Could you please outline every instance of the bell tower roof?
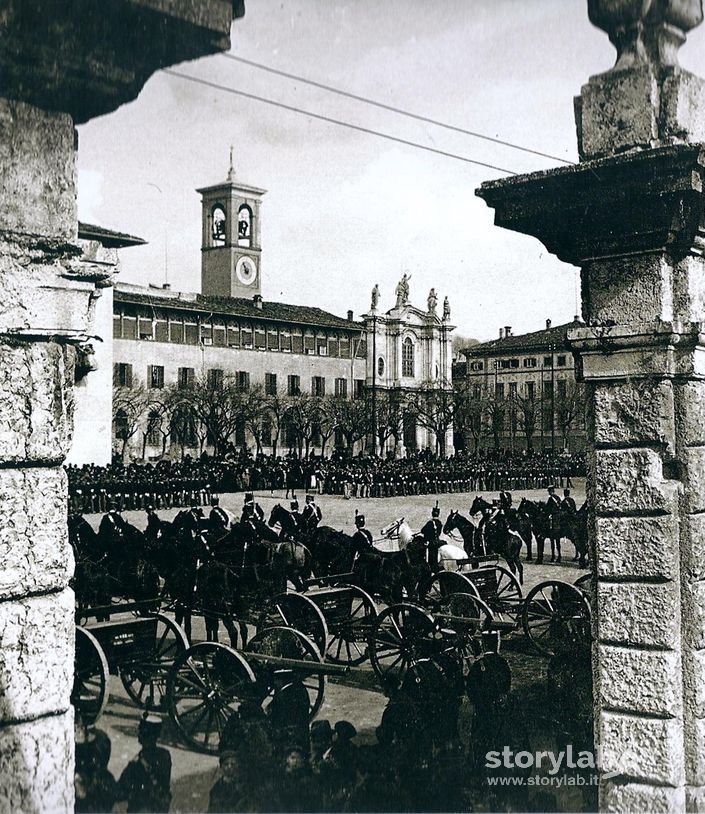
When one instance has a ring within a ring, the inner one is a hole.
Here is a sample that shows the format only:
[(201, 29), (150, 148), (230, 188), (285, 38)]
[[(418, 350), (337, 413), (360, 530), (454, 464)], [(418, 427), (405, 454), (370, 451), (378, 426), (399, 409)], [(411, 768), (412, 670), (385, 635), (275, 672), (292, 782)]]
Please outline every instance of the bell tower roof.
[(230, 160), (229, 167), (226, 179), (220, 183), (197, 189), (196, 191), (202, 195), (228, 189), (242, 193), (249, 197), (261, 197), (265, 195), (267, 190), (250, 185), (238, 180), (234, 165), (233, 156), (233, 148), (231, 145), (230, 152)]

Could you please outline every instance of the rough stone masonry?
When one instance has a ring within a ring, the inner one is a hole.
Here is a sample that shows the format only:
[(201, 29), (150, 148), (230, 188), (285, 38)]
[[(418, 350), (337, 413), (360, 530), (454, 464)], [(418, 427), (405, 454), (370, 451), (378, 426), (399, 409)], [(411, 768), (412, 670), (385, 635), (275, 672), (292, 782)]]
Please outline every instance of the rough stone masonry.
[(74, 569), (66, 529), (67, 510), (66, 479), (61, 466), (71, 444), (73, 391), (76, 354), (88, 340), (97, 287), (106, 284), (106, 267), (83, 261), (78, 247), (75, 180), (76, 124), (108, 112), (137, 96), (148, 77), (160, 67), (227, 49), (232, 18), (243, 14), (242, 0), (122, 0), (57, 3), (51, 0), (0, 0), (0, 359), (0, 779), (0, 812), (73, 811), (73, 716), (70, 700), (73, 679), (74, 597), (67, 585)]
[(478, 192), (496, 211), (496, 224), (536, 236), (558, 257), (581, 267), (584, 328), (572, 332), (572, 345), (589, 391), (589, 435), (588, 496), (593, 507), (590, 530), (596, 573), (593, 613), (596, 740), (602, 751), (600, 806), (607, 811), (705, 811), (705, 334), (704, 199), (705, 167), (705, 82), (678, 67), (676, 54), (688, 31), (703, 20), (701, 0), (588, 0), (590, 21), (607, 32), (618, 53), (616, 66), (586, 83), (575, 103), (580, 165), (484, 184)]

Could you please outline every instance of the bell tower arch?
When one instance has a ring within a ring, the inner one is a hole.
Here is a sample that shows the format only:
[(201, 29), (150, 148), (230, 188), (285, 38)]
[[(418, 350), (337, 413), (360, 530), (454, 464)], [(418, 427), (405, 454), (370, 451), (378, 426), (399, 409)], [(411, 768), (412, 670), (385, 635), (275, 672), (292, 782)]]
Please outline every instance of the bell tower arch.
[(240, 182), (236, 177), (231, 148), (229, 173), (225, 181), (216, 185), (198, 189), (202, 203), (202, 244), (201, 293), (210, 296), (251, 298), (255, 295), (261, 295), (261, 244), (260, 211), (262, 199), (267, 191)]

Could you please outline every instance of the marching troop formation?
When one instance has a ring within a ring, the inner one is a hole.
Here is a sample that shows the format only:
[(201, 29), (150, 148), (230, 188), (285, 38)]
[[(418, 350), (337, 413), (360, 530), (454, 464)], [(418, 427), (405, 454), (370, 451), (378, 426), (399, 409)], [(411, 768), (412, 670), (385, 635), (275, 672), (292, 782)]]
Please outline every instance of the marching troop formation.
[(197, 460), (186, 457), (180, 461), (160, 461), (156, 463), (115, 463), (107, 467), (91, 465), (68, 468), (70, 504), (73, 511), (83, 513), (106, 512), (110, 504), (116, 504), (121, 511), (147, 508), (150, 504), (158, 509), (207, 505), (212, 493), (243, 492), (258, 490), (284, 491), (286, 499), (303, 490), (352, 498), (382, 497), (465, 492), (547, 488), (552, 483), (571, 488), (573, 477), (584, 475), (584, 462), (581, 455), (539, 453), (527, 456), (502, 454), (477, 456), (459, 455), (447, 458), (439, 458), (425, 452), (400, 459), (385, 460), (359, 457), (351, 460), (282, 458), (262, 455), (255, 458), (246, 453), (217, 460), (206, 455)]

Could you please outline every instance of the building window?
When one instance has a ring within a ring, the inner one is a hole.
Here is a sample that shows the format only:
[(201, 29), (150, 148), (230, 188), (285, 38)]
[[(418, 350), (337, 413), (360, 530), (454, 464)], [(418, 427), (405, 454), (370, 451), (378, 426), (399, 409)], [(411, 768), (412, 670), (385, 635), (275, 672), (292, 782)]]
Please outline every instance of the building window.
[(162, 438), (161, 429), (161, 415), (156, 411), (150, 411), (148, 418), (146, 438), (147, 445), (152, 446), (160, 446)]
[(207, 386), (209, 390), (214, 390), (222, 388), (223, 384), (223, 369), (209, 369), (207, 372)]
[(320, 356), (324, 356), (328, 355), (328, 346), (327, 337), (318, 335), (316, 338), (316, 353)]
[(199, 341), (198, 330), (198, 326), (194, 323), (185, 323), (185, 335), (184, 339), (186, 344), (197, 345)]
[[(172, 414), (170, 424), (170, 435), (174, 443), (182, 447), (196, 447), (196, 423), (195, 416), (192, 409), (186, 405), (182, 404), (176, 407)], [(182, 368), (182, 370), (190, 370), (187, 368)]]
[(220, 205), (216, 205), (212, 210), (212, 246), (225, 246), (226, 242), (226, 218), (224, 209)]
[(158, 319), (155, 324), (155, 341), (160, 342), (168, 342), (168, 325), (166, 319)]
[(120, 408), (115, 414), (114, 423), (114, 428), (115, 438), (121, 440), (127, 440), (129, 436), (129, 425), (127, 413), (124, 409)]
[(320, 397), (325, 397), (325, 377), (319, 376), (313, 376), (312, 379), (312, 385), (311, 392), (313, 396)]
[(250, 376), (249, 372), (245, 371), (237, 371), (236, 376), (236, 382), (237, 388), (239, 392), (248, 392), (250, 388)]
[(244, 204), (239, 208), (238, 215), (238, 245), (248, 247), (251, 245), (252, 212), (249, 206)]
[(139, 317), (138, 322), (138, 328), (139, 338), (143, 340), (153, 340), (153, 325), (151, 317)]
[(293, 374), (288, 375), (287, 388), (287, 392), (289, 396), (296, 396), (300, 395), (301, 391), (300, 386), (300, 376)]
[(177, 380), (178, 388), (181, 389), (185, 389), (193, 385), (195, 377), (195, 371), (193, 368), (185, 367), (178, 368)]
[(553, 357), (551, 356), (544, 356), (543, 361), (544, 368), (545, 367), (551, 367), (553, 362)]
[(149, 365), (147, 375), (148, 387), (152, 389), (162, 389), (164, 386), (164, 367), (159, 365)]
[(122, 337), (122, 330), (121, 315), (117, 314), (114, 314), (113, 319), (113, 338), (118, 338), (118, 339)]
[(170, 342), (175, 343), (183, 343), (184, 339), (184, 327), (183, 322), (171, 321), (169, 327), (169, 336)]
[(407, 377), (414, 377), (414, 346), (412, 340), (408, 337), (403, 341), (402, 350), (402, 376)]
[(273, 373), (265, 373), (265, 394), (268, 396), (277, 396), (277, 374)]
[(252, 330), (248, 328), (243, 328), (241, 331), (241, 337), (242, 347), (247, 348), (252, 348), (253, 343), (252, 336)]
[(381, 377), (382, 376), (384, 375), (385, 365), (383, 356), (378, 358), (377, 367), (377, 375)]
[(537, 360), (534, 356), (530, 358), (523, 358), (523, 368), (535, 368), (537, 365)]
[(132, 365), (127, 363), (115, 363), (113, 373), (113, 385), (116, 386), (131, 388), (133, 380), (132, 371)]
[(473, 371), (482, 371), (484, 368), (484, 363), (480, 361), (470, 362), (470, 370)]
[(525, 384), (527, 398), (532, 401), (534, 400), (535, 396), (535, 382), (531, 381), (527, 381)]
[(347, 380), (344, 378), (335, 378), (335, 396), (341, 398), (347, 398)]
[(564, 355), (558, 355), (556, 359), (556, 366), (561, 367), (565, 367), (566, 365), (566, 356)]
[(137, 339), (137, 319), (133, 316), (123, 315), (123, 338), (130, 339)]
[(365, 392), (365, 379), (354, 379), (354, 398), (357, 400), (364, 398)]
[(512, 399), (516, 398), (517, 392), (517, 384), (516, 382), (513, 382), (509, 383), (509, 398)]
[(481, 400), (482, 396), (482, 389), (481, 385), (474, 385), (473, 388), (473, 398), (476, 402), (477, 401)]
[(499, 383), (495, 385), (495, 401), (504, 401), (504, 383)]
[(557, 392), (557, 396), (561, 399), (565, 399), (567, 390), (567, 384), (565, 379), (560, 379), (556, 382)]

